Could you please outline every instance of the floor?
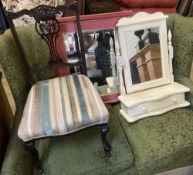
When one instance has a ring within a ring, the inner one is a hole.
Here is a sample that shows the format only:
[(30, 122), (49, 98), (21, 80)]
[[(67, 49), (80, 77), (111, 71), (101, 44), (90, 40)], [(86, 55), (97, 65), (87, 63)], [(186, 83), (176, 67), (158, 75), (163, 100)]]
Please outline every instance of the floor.
[(163, 173), (157, 174), (155, 175), (193, 175), (193, 165), (191, 166), (189, 166), (177, 169), (169, 171)]

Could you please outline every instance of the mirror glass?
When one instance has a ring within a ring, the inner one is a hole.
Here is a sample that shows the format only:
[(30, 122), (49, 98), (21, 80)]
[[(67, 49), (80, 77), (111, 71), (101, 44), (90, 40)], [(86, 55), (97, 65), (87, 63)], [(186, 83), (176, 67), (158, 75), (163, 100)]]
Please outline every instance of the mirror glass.
[[(83, 31), (83, 35), (85, 52), (86, 63), (87, 71), (87, 75), (89, 78), (97, 88), (100, 94), (112, 93), (116, 91), (117, 91), (117, 84), (115, 80), (117, 76), (116, 77), (116, 72), (115, 57), (113, 57), (112, 58), (110, 50), (114, 52), (114, 32), (113, 28), (108, 30), (88, 31)], [(68, 62), (70, 63), (74, 63), (78, 62), (78, 55), (79, 55), (78, 51), (80, 47), (77, 43), (77, 38), (78, 38), (76, 33), (66, 33), (68, 34), (64, 34), (64, 44), (67, 55)], [(71, 73), (81, 71), (76, 67), (72, 69), (71, 68)], [(110, 44), (110, 37), (112, 41), (112, 44)]]
[(162, 78), (162, 69), (161, 58), (159, 33), (159, 29), (158, 27), (156, 28), (150, 28), (142, 30), (131, 31), (127, 33), (128, 41), (128, 46), (129, 50), (128, 54), (129, 58), (129, 62), (131, 73), (132, 84), (136, 84), (161, 78)]

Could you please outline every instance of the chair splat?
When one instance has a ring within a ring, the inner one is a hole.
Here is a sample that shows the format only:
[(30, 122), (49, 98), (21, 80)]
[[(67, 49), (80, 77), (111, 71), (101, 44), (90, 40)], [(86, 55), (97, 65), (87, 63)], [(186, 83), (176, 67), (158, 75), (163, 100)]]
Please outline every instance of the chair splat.
[[(12, 33), (17, 46), (21, 56), (22, 61), (31, 80), (32, 82), (36, 81), (34, 79), (33, 73), (37, 73), (45, 70), (45, 69), (68, 66), (77, 66), (77, 65), (81, 67), (81, 73), (82, 73), (86, 75), (86, 66), (83, 39), (81, 26), (80, 21), (80, 17), (78, 9), (77, 1), (76, 1), (69, 6), (61, 5), (56, 7), (45, 5), (41, 5), (29, 10), (25, 9), (15, 13), (16, 12), (10, 12), (5, 10), (5, 13)], [(38, 34), (47, 44), (49, 48), (50, 54), (50, 58), (48, 64), (49, 65), (44, 65), (40, 67), (30, 67), (27, 60), (20, 40), (17, 34), (15, 26), (13, 22), (13, 20), (23, 16), (23, 15), (27, 15), (34, 18), (35, 22), (35, 29)], [(80, 47), (79, 50), (79, 62), (75, 65), (73, 64), (66, 63), (66, 61), (62, 58), (58, 52), (57, 45), (57, 41), (59, 37), (60, 27), (60, 23), (58, 22), (58, 18), (66, 16), (66, 11), (73, 11), (75, 14), (76, 18), (77, 30), (77, 34)]]

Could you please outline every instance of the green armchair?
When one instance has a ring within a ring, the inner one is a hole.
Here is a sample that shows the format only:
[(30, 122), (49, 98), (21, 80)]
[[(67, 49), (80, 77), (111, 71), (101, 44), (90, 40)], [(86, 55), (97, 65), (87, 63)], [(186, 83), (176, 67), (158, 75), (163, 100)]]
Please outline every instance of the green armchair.
[[(97, 128), (81, 131), (80, 133), (62, 138), (47, 139), (37, 143), (38, 152), (40, 153), (40, 159), (43, 164), (46, 175), (58, 175), (62, 174), (75, 175), (85, 174), (94, 175), (113, 175), (117, 174), (122, 175), (150, 175), (172, 169), (193, 164), (193, 113), (192, 109), (193, 99), (193, 83), (189, 77), (193, 55), (193, 22), (192, 18), (186, 18), (176, 15), (169, 15), (168, 24), (168, 28), (171, 29), (173, 36), (172, 40), (174, 48), (173, 70), (176, 81), (192, 89), (186, 96), (187, 100), (191, 102), (191, 106), (170, 111), (164, 114), (143, 119), (131, 124), (127, 123), (119, 113), (120, 105), (107, 106), (110, 114), (110, 127), (111, 129), (110, 136), (112, 147), (112, 153), (111, 157), (102, 156), (102, 148), (100, 144), (100, 134), (97, 135), (98, 131)], [(32, 171), (33, 169), (30, 155), (23, 147), (22, 143), (17, 136), (17, 130), (26, 96), (29, 89), (28, 78), (25, 73), (25, 70), (20, 63), (19, 55), (10, 32), (8, 29), (0, 38), (0, 63), (4, 69), (16, 102), (17, 109), (13, 128), (12, 132), (1, 171), (1, 175), (30, 175), (38, 173)], [(37, 60), (45, 57), (49, 54), (45, 43), (39, 39), (32, 28), (19, 28), (19, 33), (26, 47), (24, 48), (30, 63), (33, 66), (37, 64)], [(53, 72), (49, 72), (43, 75), (38, 75), (37, 79), (42, 79), (53, 76)], [(43, 65), (48, 60), (41, 60)], [(33, 39), (29, 40), (31, 35), (33, 35)], [(39, 51), (40, 45), (43, 50)]]

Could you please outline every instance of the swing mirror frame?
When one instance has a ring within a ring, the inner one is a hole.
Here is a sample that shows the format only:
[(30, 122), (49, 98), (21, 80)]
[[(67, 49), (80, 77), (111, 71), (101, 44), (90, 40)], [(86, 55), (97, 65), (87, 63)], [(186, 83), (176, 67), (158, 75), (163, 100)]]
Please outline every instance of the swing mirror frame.
[[(144, 12), (140, 12), (132, 17), (128, 17), (122, 18), (118, 21), (116, 31), (119, 45), (120, 49), (120, 53), (123, 63), (124, 67), (123, 74), (126, 93), (131, 93), (162, 85), (169, 84), (173, 81), (172, 66), (171, 60), (168, 53), (168, 44), (167, 35), (166, 20), (167, 16), (160, 12), (155, 13), (153, 14), (149, 14)], [(154, 47), (152, 46), (156, 44), (151, 44), (148, 40), (146, 45), (147, 36), (145, 38), (145, 32), (149, 36), (147, 30), (152, 31), (157, 31), (158, 36), (160, 41), (156, 43), (159, 48), (159, 53), (160, 59), (159, 67), (156, 67), (155, 58), (157, 54), (152, 52), (158, 52), (155, 48), (147, 49), (147, 47)], [(131, 63), (134, 59), (138, 59), (137, 61), (136, 68), (135, 72), (137, 72), (140, 78), (136, 79), (136, 83), (134, 80)], [(151, 78), (151, 74), (146, 80), (143, 80), (147, 73), (150, 74), (155, 73), (156, 69), (160, 69), (157, 78)], [(132, 41), (135, 36), (137, 42)], [(151, 61), (148, 57), (148, 55), (151, 55)], [(153, 71), (152, 68), (153, 66), (155, 66)], [(136, 47), (136, 42), (137, 44), (138, 49)]]

